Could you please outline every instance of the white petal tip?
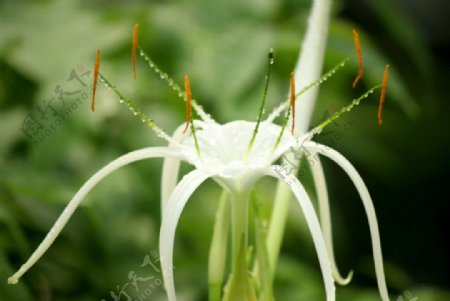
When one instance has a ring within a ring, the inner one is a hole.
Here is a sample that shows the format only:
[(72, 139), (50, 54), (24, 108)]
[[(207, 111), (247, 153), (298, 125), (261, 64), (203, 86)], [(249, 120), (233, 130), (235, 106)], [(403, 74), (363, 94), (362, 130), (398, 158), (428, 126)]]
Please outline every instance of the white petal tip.
[(15, 276), (11, 276), (13, 277), (9, 277), (8, 280), (8, 284), (17, 284), (18, 282), (18, 278)]
[(348, 285), (351, 281), (353, 277), (354, 273), (354, 272), (352, 269), (348, 274), (346, 278), (341, 277), (343, 276), (338, 275), (334, 275), (335, 282), (342, 286), (344, 286)]

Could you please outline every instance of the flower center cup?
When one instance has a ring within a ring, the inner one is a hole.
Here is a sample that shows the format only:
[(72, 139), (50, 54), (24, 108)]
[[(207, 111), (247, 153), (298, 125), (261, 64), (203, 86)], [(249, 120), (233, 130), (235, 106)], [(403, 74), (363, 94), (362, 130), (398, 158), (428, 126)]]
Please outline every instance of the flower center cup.
[(270, 166), (281, 154), (279, 150), (285, 149), (296, 141), (289, 131), (284, 132), (277, 147), (275, 147), (282, 128), (280, 126), (267, 122), (261, 122), (258, 132), (249, 153), (249, 142), (253, 134), (256, 124), (255, 122), (242, 121), (234, 121), (223, 125), (196, 121), (195, 124), (197, 137), (200, 150), (200, 157), (195, 149), (195, 142), (192, 135), (187, 138), (183, 144), (182, 152), (190, 163), (194, 165), (197, 169), (210, 173), (217, 182), (231, 192), (238, 192), (243, 190), (247, 187), (251, 187), (263, 174), (263, 170)]

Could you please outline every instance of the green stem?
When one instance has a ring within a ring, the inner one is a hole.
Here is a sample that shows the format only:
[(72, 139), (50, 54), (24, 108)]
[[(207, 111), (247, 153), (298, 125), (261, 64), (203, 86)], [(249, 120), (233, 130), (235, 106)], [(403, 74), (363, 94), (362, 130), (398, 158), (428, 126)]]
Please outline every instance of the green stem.
[[(231, 211), (232, 233), (232, 261), (235, 265), (238, 261), (239, 254), (242, 248), (241, 243), (244, 242), (244, 252), (247, 253), (248, 229), (248, 220), (249, 200), (248, 202), (249, 192), (244, 193), (233, 197), (231, 201)], [(235, 268), (233, 265), (233, 269)]]
[(249, 191), (245, 191), (231, 196), (231, 212), (232, 234), (232, 273), (225, 288), (224, 301), (234, 301), (238, 300), (243, 301), (256, 301), (256, 293), (250, 278), (247, 264), (248, 224), (249, 198)]
[(273, 293), (272, 280), (273, 282), (272, 276), (273, 277), (271, 266), (269, 259), (267, 248), (267, 234), (264, 226), (263, 221), (260, 210), (261, 205), (258, 200), (256, 193), (253, 193), (252, 201), (253, 207), (254, 217), (255, 239), (257, 258), (256, 264), (254, 269), (254, 273), (260, 281), (260, 285), (261, 289), (259, 296), (259, 301), (274, 301)]
[(221, 296), (227, 251), (229, 225), (230, 213), (229, 204), (227, 198), (227, 192), (223, 191), (220, 199), (215, 222), (209, 257), (209, 301), (221, 301)]

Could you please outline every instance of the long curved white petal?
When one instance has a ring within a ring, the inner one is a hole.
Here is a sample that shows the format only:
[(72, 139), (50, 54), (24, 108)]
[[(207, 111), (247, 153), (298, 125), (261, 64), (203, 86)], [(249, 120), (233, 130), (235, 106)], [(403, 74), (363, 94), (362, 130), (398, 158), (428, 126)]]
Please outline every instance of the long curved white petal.
[(15, 274), (8, 279), (8, 283), (13, 284), (17, 283), (19, 279), (28, 269), (32, 267), (47, 250), (57, 237), (87, 193), (100, 181), (115, 170), (123, 166), (139, 160), (157, 157), (169, 157), (183, 159), (180, 153), (169, 149), (165, 147), (150, 147), (131, 152), (120, 157), (111, 162), (98, 171), (87, 181), (83, 185), (71, 200), (41, 243), (28, 260), (20, 268)]
[[(180, 164), (180, 160), (171, 158), (165, 158), (163, 162), (162, 174), (161, 183), (161, 212), (163, 213), (168, 200), (174, 189), (177, 183), (179, 171)], [(175, 141), (180, 142), (189, 134), (187, 133), (183, 133), (186, 124), (182, 124), (175, 130), (171, 138)], [(168, 147), (171, 148), (175, 146), (175, 143), (170, 142)]]
[(319, 205), (319, 213), (323, 235), (326, 243), (334, 279), (339, 285), (347, 285), (351, 280), (353, 275), (353, 271), (350, 271), (346, 278), (342, 277), (337, 267), (334, 254), (332, 233), (331, 218), (329, 203), (329, 197), (322, 165), (317, 153), (313, 152), (307, 155), (309, 160), (307, 160), (310, 166), (315, 186)]
[(374, 206), (368, 190), (360, 175), (347, 159), (335, 150), (323, 145), (310, 141), (303, 144), (304, 148), (311, 151), (319, 153), (326, 156), (338, 164), (348, 175), (353, 182), (362, 200), (368, 220), (372, 243), (375, 268), (380, 295), (384, 301), (389, 301), (389, 297), (386, 284), (383, 263), (381, 245), (377, 219)]
[(285, 182), (290, 188), (302, 208), (303, 212), (314, 242), (319, 261), (325, 286), (326, 294), (326, 301), (335, 301), (335, 288), (329, 259), (326, 246), (318, 219), (314, 208), (309, 197), (304, 188), (297, 178), (288, 173), (282, 166), (272, 166), (266, 170), (267, 174)]
[(176, 299), (175, 288), (173, 276), (173, 248), (176, 228), (181, 214), (188, 200), (192, 194), (210, 175), (200, 171), (195, 170), (183, 177), (183, 178), (175, 188), (165, 208), (160, 231), (160, 259), (164, 282), (169, 301), (175, 301)]

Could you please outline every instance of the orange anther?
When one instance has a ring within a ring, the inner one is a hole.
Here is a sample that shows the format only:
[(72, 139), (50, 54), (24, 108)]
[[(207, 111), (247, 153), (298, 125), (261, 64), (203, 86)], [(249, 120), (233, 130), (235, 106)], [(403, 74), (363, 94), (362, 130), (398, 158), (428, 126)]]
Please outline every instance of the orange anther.
[(355, 49), (357, 56), (359, 68), (358, 73), (353, 83), (353, 88), (355, 88), (357, 84), (362, 77), (364, 73), (363, 62), (362, 54), (361, 45), (360, 41), (359, 36), (356, 30), (353, 30), (353, 35), (355, 47)]
[(186, 132), (189, 126), (190, 121), (191, 117), (191, 106), (192, 94), (191, 90), (189, 77), (186, 74), (184, 77), (184, 82), (186, 98), (186, 126), (183, 132), (184, 133)]
[(384, 74), (383, 77), (381, 92), (379, 105), (378, 114), (378, 122), (380, 126), (381, 126), (383, 122), (382, 117), (382, 112), (385, 100), (386, 93), (388, 82), (389, 69), (389, 65), (387, 64), (385, 68)]
[(292, 126), (291, 130), (292, 134), (294, 133), (295, 125), (295, 104), (296, 98), (295, 87), (295, 83), (294, 74), (295, 73), (291, 72), (290, 77), (290, 102), (292, 114)]
[(137, 76), (136, 73), (136, 53), (138, 42), (138, 34), (139, 26), (137, 22), (134, 26), (133, 34), (132, 39), (132, 50), (131, 55), (133, 71), (133, 76), (136, 81)]
[(94, 69), (93, 80), (93, 84), (92, 89), (93, 89), (92, 94), (91, 109), (93, 113), (95, 110), (95, 100), (96, 90), (99, 72), (100, 62), (100, 49), (98, 49), (95, 62)]

